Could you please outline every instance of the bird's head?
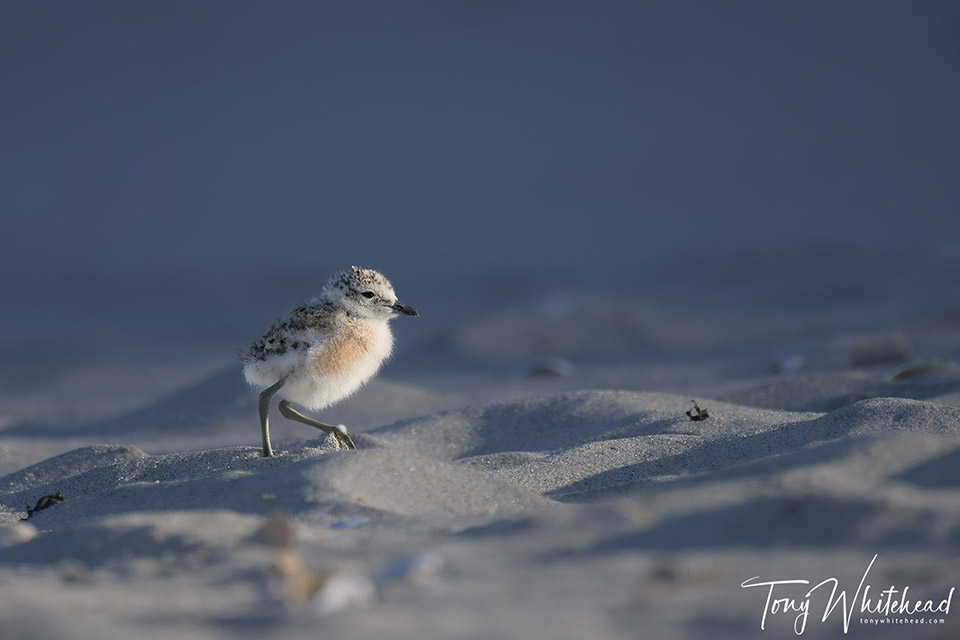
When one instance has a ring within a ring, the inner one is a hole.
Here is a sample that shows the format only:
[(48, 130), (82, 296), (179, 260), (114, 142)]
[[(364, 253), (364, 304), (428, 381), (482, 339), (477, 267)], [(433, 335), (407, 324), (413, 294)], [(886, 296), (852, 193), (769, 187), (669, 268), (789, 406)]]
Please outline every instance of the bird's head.
[(382, 274), (374, 270), (354, 266), (349, 269), (332, 276), (325, 286), (323, 297), (330, 302), (342, 308), (348, 315), (359, 318), (388, 320), (398, 315), (419, 316), (415, 309), (399, 302), (391, 284)]

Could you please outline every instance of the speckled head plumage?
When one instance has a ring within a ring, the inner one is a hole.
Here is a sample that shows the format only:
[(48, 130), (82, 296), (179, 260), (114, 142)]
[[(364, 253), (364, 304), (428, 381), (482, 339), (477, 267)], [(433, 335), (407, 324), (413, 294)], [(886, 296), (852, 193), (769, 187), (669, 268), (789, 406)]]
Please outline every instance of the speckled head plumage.
[(353, 292), (359, 292), (365, 287), (374, 287), (387, 288), (392, 291), (392, 286), (387, 278), (375, 270), (354, 266), (348, 269), (334, 274), (330, 277), (325, 286), (323, 291), (339, 291), (346, 295)]
[(378, 318), (388, 319), (397, 315), (418, 315), (415, 310), (399, 302), (390, 281), (378, 271), (355, 266), (335, 274), (327, 282), (319, 298), (334, 305), (353, 317), (372, 319)]

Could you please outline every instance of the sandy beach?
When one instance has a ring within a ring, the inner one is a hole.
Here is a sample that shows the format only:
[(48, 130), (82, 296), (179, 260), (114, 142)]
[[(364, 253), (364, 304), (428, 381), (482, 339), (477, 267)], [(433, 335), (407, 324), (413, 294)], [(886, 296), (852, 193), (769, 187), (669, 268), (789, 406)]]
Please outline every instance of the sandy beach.
[[(956, 113), (960, 112), (955, 9), (948, 3), (807, 3), (785, 6), (698, 2), (542, 6), (529, 3), (299, 5), (211, 4), (23, 6), (0, 21), (6, 99), (0, 124), (0, 202), (5, 248), (0, 264), (0, 638), (13, 640), (404, 638), (548, 639), (953, 638), (960, 624), (960, 296)], [(273, 458), (261, 458), (256, 391), (245, 383), (237, 354), (285, 310), (317, 293), (328, 275), (355, 264), (381, 269), (420, 317), (395, 320), (396, 350), (378, 377), (316, 417), (347, 428), (358, 449), (346, 452), (321, 433), (272, 414)]]
[[(941, 339), (911, 357), (927, 365), (908, 368), (896, 362), (857, 367), (808, 364), (797, 372), (773, 373), (766, 349), (728, 351), (722, 343), (672, 358), (595, 360), (562, 375), (493, 365), (431, 372), (429, 353), (419, 368), (412, 353), (402, 354), (379, 379), (328, 413), (349, 427), (359, 450), (349, 452), (282, 420), (275, 425), (276, 458), (260, 458), (254, 394), (233, 365), (131, 412), (74, 426), (9, 425), (3, 432), (2, 516), (6, 541), (15, 531), (26, 540), (0, 549), (2, 607), (10, 637), (121, 637), (148, 629), (150, 637), (305, 636), (318, 631), (351, 637), (634, 637), (639, 629), (659, 637), (758, 637), (767, 594), (740, 585), (755, 576), (765, 580), (836, 579), (852, 594), (875, 554), (869, 577), (874, 593), (897, 584), (919, 597), (943, 600), (960, 576), (960, 466), (960, 378), (956, 326), (948, 317), (940, 328)], [(804, 636), (837, 637), (843, 633), (843, 614), (818, 620), (828, 599), (817, 596)], [(780, 614), (765, 622), (769, 633), (786, 638), (796, 618)], [(955, 622), (947, 614), (945, 626), (911, 627), (916, 637), (941, 638)], [(66, 498), (18, 523), (40, 497), (59, 492)], [(930, 329), (914, 336), (907, 325), (895, 329), (898, 342), (919, 343)], [(870, 332), (863, 337), (881, 351), (890, 334)], [(902, 626), (870, 628), (870, 632), (902, 637)], [(261, 531), (272, 517), (281, 523), (272, 538)], [(692, 398), (709, 417), (693, 421)], [(479, 341), (475, 320), (462, 329)]]

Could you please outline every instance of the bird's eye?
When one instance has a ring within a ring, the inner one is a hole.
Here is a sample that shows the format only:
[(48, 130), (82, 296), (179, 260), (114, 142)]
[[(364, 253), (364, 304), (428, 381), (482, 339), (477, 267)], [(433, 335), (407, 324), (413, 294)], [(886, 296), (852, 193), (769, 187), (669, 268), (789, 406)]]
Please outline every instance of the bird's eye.
[(367, 299), (371, 299), (375, 296), (374, 292), (370, 291), (365, 291), (360, 294)]

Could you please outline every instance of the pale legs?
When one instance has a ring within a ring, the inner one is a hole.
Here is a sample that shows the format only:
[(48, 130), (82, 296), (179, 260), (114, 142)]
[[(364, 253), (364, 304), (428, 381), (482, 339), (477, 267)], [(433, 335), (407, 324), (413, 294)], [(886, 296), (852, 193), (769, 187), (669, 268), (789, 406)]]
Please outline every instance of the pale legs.
[[(320, 429), (326, 433), (334, 436), (341, 446), (348, 449), (357, 449), (350, 437), (339, 427), (327, 424), (310, 418), (296, 411), (287, 400), (283, 400), (277, 405), (283, 417)], [(269, 408), (273, 396), (283, 385), (286, 379), (282, 379), (265, 389), (259, 395), (259, 413), (261, 425), (263, 450), (263, 457), (273, 457), (273, 452), (269, 436)]]

